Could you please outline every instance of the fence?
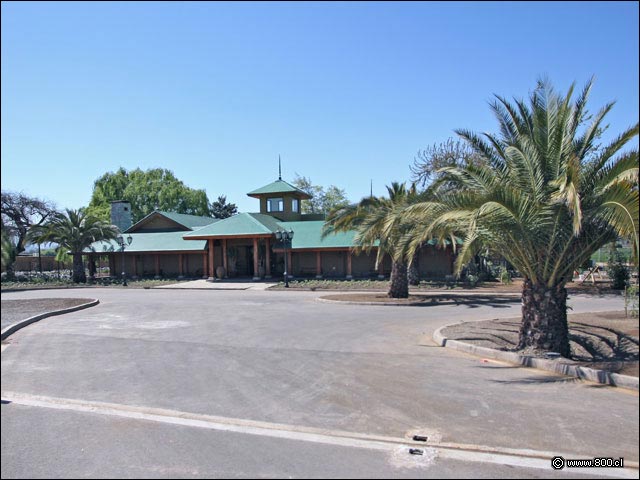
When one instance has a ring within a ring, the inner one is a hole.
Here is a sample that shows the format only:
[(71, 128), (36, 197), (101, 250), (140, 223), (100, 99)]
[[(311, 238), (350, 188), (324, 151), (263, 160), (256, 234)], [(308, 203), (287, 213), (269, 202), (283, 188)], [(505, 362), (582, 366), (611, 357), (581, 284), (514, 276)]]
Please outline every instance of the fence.
[(67, 269), (71, 268), (71, 263), (57, 262), (53, 256), (43, 256), (39, 259), (37, 256), (18, 256), (13, 266), (14, 271), (35, 272), (40, 272), (40, 260), (42, 264), (42, 271), (50, 272), (54, 271)]

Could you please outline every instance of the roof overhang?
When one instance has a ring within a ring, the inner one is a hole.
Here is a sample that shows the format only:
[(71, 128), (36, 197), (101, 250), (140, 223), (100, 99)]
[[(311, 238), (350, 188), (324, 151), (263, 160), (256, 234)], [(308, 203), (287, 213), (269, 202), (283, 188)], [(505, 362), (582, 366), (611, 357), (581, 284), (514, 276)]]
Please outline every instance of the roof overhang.
[(211, 235), (193, 236), (183, 237), (184, 240), (206, 240), (229, 239), (236, 239), (259, 238), (272, 238), (275, 236), (273, 234), (263, 233), (257, 234), (241, 234), (219, 235)]

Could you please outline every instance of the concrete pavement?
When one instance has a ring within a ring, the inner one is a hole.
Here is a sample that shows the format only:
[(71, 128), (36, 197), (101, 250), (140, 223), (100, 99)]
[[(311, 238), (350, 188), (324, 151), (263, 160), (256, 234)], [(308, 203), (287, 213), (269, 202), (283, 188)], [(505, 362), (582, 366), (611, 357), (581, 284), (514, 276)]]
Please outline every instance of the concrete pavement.
[[(412, 431), (428, 431), (433, 442), (472, 445), (484, 450), (517, 448), (543, 452), (566, 452), (582, 459), (591, 456), (623, 456), (627, 462), (638, 462), (638, 395), (496, 362), (481, 363), (477, 358), (436, 347), (420, 346), (421, 339), (443, 324), (518, 315), (519, 303), (396, 308), (317, 303), (318, 292), (206, 291), (120, 290), (96, 289), (94, 294), (102, 303), (93, 309), (56, 317), (14, 334), (11, 345), (2, 353), (2, 391), (85, 402), (107, 402), (128, 407), (169, 409), (194, 414), (402, 438)], [(604, 296), (599, 298), (573, 297), (569, 300), (575, 311), (614, 310), (621, 307), (622, 298)], [(425, 467), (419, 474), (447, 475), (445, 465), (454, 465), (442, 458)], [(496, 473), (479, 460), (473, 467), (462, 461), (459, 472)], [(12, 451), (12, 436), (6, 438), (3, 421), (3, 478), (5, 474), (4, 452)], [(5, 404), (2, 411), (32, 412), (34, 407)], [(508, 472), (517, 476), (533, 476), (525, 466)], [(28, 298), (37, 292), (19, 292), (1, 298)], [(30, 413), (19, 413), (20, 421), (31, 426)], [(51, 296), (74, 295), (74, 291), (56, 292)], [(136, 468), (144, 468), (149, 458), (144, 457)], [(292, 465), (283, 460), (281, 473)], [(84, 413), (67, 411), (73, 418)], [(394, 476), (405, 476), (400, 468)]]
[(219, 280), (209, 281), (205, 279), (197, 279), (199, 280), (185, 281), (172, 284), (153, 287), (155, 289), (185, 289), (208, 290), (265, 290), (277, 284), (277, 282), (271, 282), (261, 281), (253, 282), (229, 280)]

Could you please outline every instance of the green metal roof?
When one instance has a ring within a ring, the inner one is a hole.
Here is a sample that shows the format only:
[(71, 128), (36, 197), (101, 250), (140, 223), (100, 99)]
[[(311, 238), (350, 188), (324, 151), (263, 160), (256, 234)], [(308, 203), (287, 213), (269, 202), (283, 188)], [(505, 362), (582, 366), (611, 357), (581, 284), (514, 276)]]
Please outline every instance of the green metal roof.
[(185, 227), (193, 230), (193, 229), (208, 225), (215, 222), (219, 221), (219, 219), (208, 217), (185, 214), (155, 210), (143, 218), (127, 229), (126, 232), (133, 231), (149, 221), (154, 215), (161, 215)]
[[(184, 251), (199, 252), (204, 251), (206, 244), (206, 240), (188, 241), (183, 239), (184, 232), (168, 232), (134, 233), (128, 234), (124, 237), (132, 236), (132, 244), (126, 247), (125, 252), (130, 253), (139, 253), (159, 251)], [(96, 242), (92, 244), (93, 250), (90, 248), (84, 250), (88, 253), (94, 251), (97, 253), (108, 251), (113, 247), (113, 251), (120, 252), (120, 247), (116, 241), (106, 241)]]
[(242, 213), (192, 232), (183, 233), (184, 238), (194, 237), (198, 238), (203, 236), (210, 237), (232, 237), (242, 235), (272, 235), (279, 230), (294, 230), (292, 249), (325, 248), (348, 248), (353, 246), (355, 231), (333, 234), (322, 239), (322, 231), (325, 221), (304, 221), (286, 222), (280, 221), (269, 215), (254, 213)]
[[(325, 221), (297, 221), (295, 222), (279, 222), (282, 228), (288, 231), (293, 229), (294, 235), (291, 249), (339, 248), (349, 248), (355, 246), (354, 239), (356, 234), (355, 230), (330, 234), (322, 239), (322, 231)], [(436, 240), (431, 240), (426, 243), (432, 246), (436, 245)], [(460, 239), (456, 239), (458, 244), (462, 243)], [(379, 242), (377, 240), (374, 245), (378, 246)]]
[(298, 221), (296, 222), (281, 222), (282, 227), (287, 230), (293, 230), (294, 234), (292, 245), (292, 249), (325, 248), (348, 248), (353, 246), (353, 240), (355, 235), (355, 231), (343, 232), (329, 235), (323, 239), (322, 236), (322, 229), (325, 223), (324, 221)]
[[(277, 230), (294, 230), (294, 237), (291, 246), (293, 250), (304, 249), (333, 248), (349, 248), (354, 246), (355, 231), (342, 232), (322, 238), (322, 231), (325, 221), (305, 221), (283, 222), (269, 215), (257, 213), (241, 213), (222, 220), (214, 219), (214, 223), (203, 226), (193, 231), (133, 233), (129, 234), (133, 239), (131, 245), (124, 250), (129, 253), (139, 253), (163, 251), (180, 251), (201, 252), (205, 250), (207, 241), (198, 237), (225, 237), (273, 235)], [(97, 254), (106, 251), (120, 251), (116, 240), (109, 242), (96, 242), (92, 245), (93, 249), (84, 249), (88, 253), (94, 250)], [(173, 214), (185, 217), (206, 218), (187, 215)], [(434, 245), (436, 241), (432, 240), (427, 244)], [(163, 214), (167, 212), (157, 212)]]
[(186, 214), (175, 213), (173, 212), (157, 211), (161, 214), (172, 220), (185, 226), (189, 228), (194, 228), (209, 225), (216, 222), (220, 220), (216, 218)]
[(241, 213), (201, 228), (195, 231), (186, 233), (181, 232), (185, 239), (203, 236), (217, 237), (247, 235), (270, 235), (282, 228), (279, 222), (273, 216), (257, 213)]
[(260, 196), (266, 194), (289, 193), (297, 193), (300, 197), (304, 199), (308, 199), (312, 198), (309, 194), (284, 181), (280, 179), (276, 181), (246, 194), (249, 196)]

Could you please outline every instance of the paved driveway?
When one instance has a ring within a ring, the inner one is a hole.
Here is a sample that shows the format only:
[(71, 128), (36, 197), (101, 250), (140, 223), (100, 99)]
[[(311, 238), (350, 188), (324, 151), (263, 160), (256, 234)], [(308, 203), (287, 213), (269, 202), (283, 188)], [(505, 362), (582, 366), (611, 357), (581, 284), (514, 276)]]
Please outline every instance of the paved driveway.
[[(91, 473), (86, 468), (95, 468), (95, 476), (231, 476), (274, 475), (316, 476), (503, 475), (538, 476), (542, 474), (516, 462), (516, 470), (494, 461), (489, 467), (490, 457), (452, 457), (427, 449), (420, 462), (413, 458), (395, 459), (393, 451), (373, 460), (360, 450), (375, 451), (371, 436), (400, 439), (415, 432), (426, 433), (433, 442), (468, 451), (527, 449), (547, 454), (563, 452), (577, 458), (612, 456), (638, 462), (638, 395), (624, 390), (599, 386), (538, 371), (487, 361), (430, 345), (427, 336), (443, 324), (518, 315), (519, 302), (418, 307), (388, 307), (318, 303), (319, 292), (140, 290), (96, 289), (91, 291), (101, 304), (91, 309), (51, 318), (16, 333), (2, 353), (2, 396), (15, 402), (2, 406), (2, 477), (37, 475), (37, 466), (58, 430), (62, 440), (58, 450), (71, 457), (78, 441), (73, 425), (86, 427), (81, 437), (90, 449), (101, 438), (112, 455), (117, 443), (142, 437), (146, 439), (127, 450), (130, 454), (147, 442), (150, 447), (118, 467), (96, 467), (110, 458), (103, 447), (91, 456), (91, 467), (79, 460), (61, 465), (59, 455), (49, 460), (49, 477)], [(216, 469), (215, 455), (187, 462), (174, 448), (168, 453), (164, 438), (172, 438), (189, 451), (206, 451), (214, 445), (239, 446), (226, 457), (225, 469)], [(160, 427), (143, 416), (160, 413), (167, 419), (199, 419), (214, 425), (234, 425), (234, 433), (215, 427), (206, 448), (184, 422), (167, 421)], [(572, 297), (573, 312), (622, 309), (621, 297)], [(329, 449), (335, 470), (307, 461), (309, 439), (298, 436), (327, 432), (316, 453)], [(2, 293), (2, 299), (80, 296), (76, 291)], [(241, 454), (256, 443), (266, 449), (265, 458), (245, 463)], [(115, 425), (102, 423), (110, 408), (125, 412)], [(331, 439), (343, 436), (366, 444), (334, 446)], [(25, 435), (36, 425), (48, 426), (47, 435)], [(264, 428), (265, 436), (242, 428)], [(135, 435), (118, 436), (119, 427)], [(182, 428), (189, 439), (176, 440)], [(287, 448), (299, 458), (294, 460), (285, 454)]]

